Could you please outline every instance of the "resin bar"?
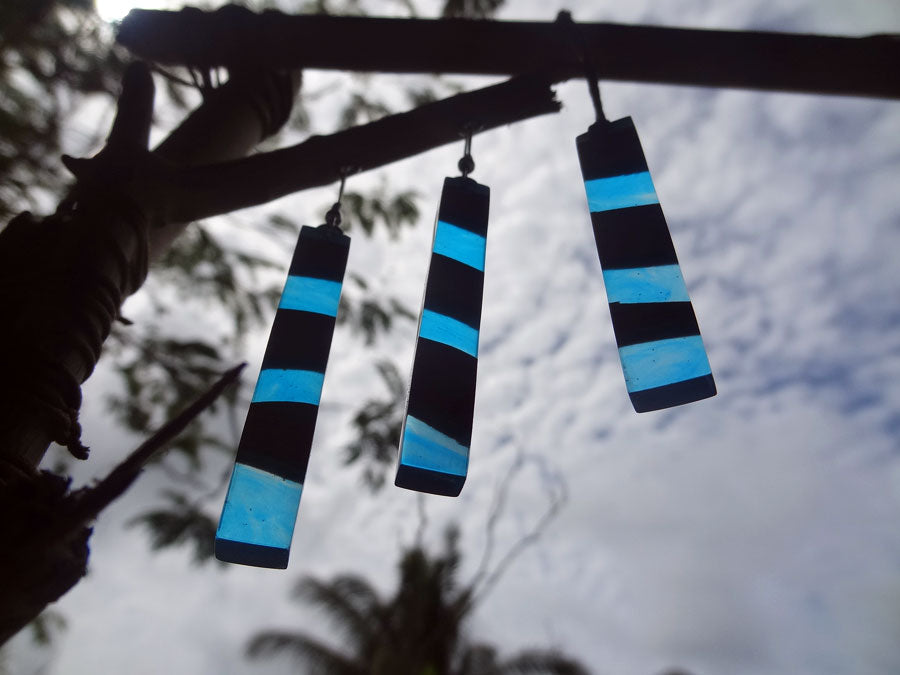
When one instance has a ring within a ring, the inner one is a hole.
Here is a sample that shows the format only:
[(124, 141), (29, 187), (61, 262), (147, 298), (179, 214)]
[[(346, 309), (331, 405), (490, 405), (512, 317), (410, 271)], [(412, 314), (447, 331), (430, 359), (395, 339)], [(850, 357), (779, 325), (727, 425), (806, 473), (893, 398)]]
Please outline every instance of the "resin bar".
[(490, 189), (465, 176), (445, 179), (434, 235), (432, 255), (419, 327), (407, 408), (401, 434), (400, 457), (395, 484), (401, 487), (434, 494), (458, 496), (466, 479), (472, 434), (480, 321), (482, 303)]
[(716, 388), (697, 322), (671, 239), (635, 128), (630, 117), (611, 122), (598, 122), (576, 140), (595, 238), (604, 278), (620, 358), (628, 392), (635, 410), (645, 412), (688, 403), (715, 395)]
[(325, 225), (317, 228), (304, 226), (301, 231), (288, 276), (275, 317), (257, 383), (244, 427), (215, 542), (215, 553), (218, 560), (262, 567), (286, 568), (313, 438), (324, 377), (332, 339), (349, 249), (350, 239), (335, 227)]

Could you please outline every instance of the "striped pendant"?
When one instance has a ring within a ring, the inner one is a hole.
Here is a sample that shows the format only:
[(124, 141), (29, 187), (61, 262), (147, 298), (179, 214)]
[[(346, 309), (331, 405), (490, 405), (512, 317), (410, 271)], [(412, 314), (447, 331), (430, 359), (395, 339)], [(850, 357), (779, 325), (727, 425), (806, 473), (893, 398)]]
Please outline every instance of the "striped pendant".
[(466, 479), (472, 432), (490, 190), (466, 176), (445, 179), (434, 235), (432, 252), (418, 334), (407, 407), (401, 434), (399, 465), (394, 484), (400, 487), (439, 495), (458, 496)]
[(313, 437), (324, 376), (332, 339), (351, 239), (337, 228), (324, 225), (317, 228), (305, 226), (301, 229), (287, 279), (274, 320), (259, 376), (245, 423), (215, 540), (215, 555), (219, 560), (261, 567), (286, 568)]
[(643, 412), (671, 407), (714, 396), (716, 389), (708, 359), (666, 222), (658, 200), (632, 118), (624, 118), (610, 123), (598, 122), (576, 140), (594, 232), (621, 362), (628, 392), (635, 410)]

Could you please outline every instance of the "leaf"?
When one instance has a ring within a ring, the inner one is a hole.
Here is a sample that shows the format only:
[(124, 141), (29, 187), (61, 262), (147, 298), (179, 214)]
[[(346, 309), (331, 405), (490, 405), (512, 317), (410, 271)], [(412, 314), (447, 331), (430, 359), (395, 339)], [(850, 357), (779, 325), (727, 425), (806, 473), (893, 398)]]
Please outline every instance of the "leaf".
[(154, 551), (178, 545), (188, 544), (193, 546), (193, 561), (200, 565), (214, 559), (214, 542), (216, 530), (216, 524), (214, 520), (189, 501), (184, 495), (168, 489), (164, 494), (169, 503), (168, 507), (149, 511), (130, 520), (128, 526), (143, 526), (151, 534), (151, 545)]

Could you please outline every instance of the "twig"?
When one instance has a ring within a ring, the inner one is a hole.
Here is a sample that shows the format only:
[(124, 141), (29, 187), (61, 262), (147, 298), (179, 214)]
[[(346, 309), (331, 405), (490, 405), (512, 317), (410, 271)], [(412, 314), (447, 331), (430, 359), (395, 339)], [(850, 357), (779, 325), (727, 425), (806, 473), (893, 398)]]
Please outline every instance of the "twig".
[(66, 521), (67, 529), (82, 525), (92, 520), (107, 506), (127, 490), (141, 472), (148, 461), (188, 426), (195, 418), (212, 404), (231, 383), (235, 381), (246, 364), (242, 363), (228, 371), (192, 404), (177, 416), (168, 422), (143, 443), (96, 485), (72, 496), (73, 507)]
[(485, 529), (485, 546), (480, 563), (470, 585), (473, 589), (480, 584), (487, 571), (493, 552), (496, 536), (496, 526), (504, 510), (509, 487), (515, 474), (520, 470), (524, 462), (523, 454), (518, 453), (513, 463), (504, 476), (494, 496)]
[[(513, 468), (518, 468), (526, 459), (533, 461), (538, 465), (550, 495), (550, 502), (547, 508), (533, 528), (514, 543), (492, 571), (484, 577), (483, 582), (477, 579), (470, 585), (473, 590), (472, 605), (478, 604), (494, 587), (509, 567), (524, 550), (539, 539), (552, 521), (559, 513), (567, 501), (568, 495), (566, 484), (562, 476), (552, 475), (541, 458), (534, 456), (525, 456), (519, 458)], [(558, 490), (554, 491), (550, 488), (554, 483), (558, 486)], [(475, 586), (480, 582), (480, 587)]]

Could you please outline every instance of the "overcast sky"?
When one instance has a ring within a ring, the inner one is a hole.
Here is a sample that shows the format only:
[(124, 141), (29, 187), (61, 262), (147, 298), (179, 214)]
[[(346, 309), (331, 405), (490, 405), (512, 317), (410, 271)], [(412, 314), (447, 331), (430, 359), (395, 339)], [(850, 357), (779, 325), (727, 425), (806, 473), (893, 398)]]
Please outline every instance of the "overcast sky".
[[(650, 675), (675, 664), (701, 675), (874, 675), (900, 672), (900, 268), (900, 102), (606, 83), (601, 88), (608, 117), (635, 119), (703, 333), (720, 395), (679, 409), (637, 415), (629, 404), (619, 364), (575, 150), (575, 139), (593, 120), (584, 83), (558, 86), (563, 112), (475, 137), (475, 178), (492, 189), (475, 427), (468, 483), (459, 499), (428, 497), (428, 540), (436, 544), (445, 523), (460, 522), (466, 555), (462, 578), (472, 576), (483, 550), (485, 521), (498, 482), (519, 455), (531, 460), (514, 481), (497, 536), (501, 553), (530, 527), (546, 507), (548, 486), (566, 483), (569, 502), (549, 532), (510, 569), (475, 615), (472, 631), (510, 651), (529, 646), (560, 647), (602, 674)], [(166, 479), (152, 473), (98, 523), (92, 542), (91, 574), (57, 605), (70, 622), (46, 662), (19, 639), (12, 655), (23, 671), (45, 663), (47, 675), (113, 673), (288, 673), (290, 662), (247, 663), (241, 655), (248, 636), (262, 627), (295, 627), (328, 635), (319, 618), (284, 597), (300, 574), (363, 573), (386, 592), (393, 588), (398, 547), (412, 542), (417, 524), (415, 494), (391, 487), (373, 497), (359, 487), (359, 473), (339, 466), (354, 401), (380, 392), (373, 364), (387, 354), (409, 369), (416, 326), (407, 322), (369, 350), (340, 332), (333, 347), (313, 453), (288, 571), (190, 566), (187, 550), (151, 554), (145, 534), (122, 524), (153, 502)], [(510, 2), (502, 17), (548, 21), (565, 5), (582, 21), (620, 21), (717, 28), (750, 28), (857, 35), (900, 31), (900, 6), (893, 0), (728, 1)], [(422, 222), (395, 241), (354, 236), (349, 269), (369, 276), (375, 288), (418, 309), (428, 262), (432, 219), (444, 175), (454, 175), (461, 147), (447, 147), (353, 180), (358, 189), (385, 179), (421, 192)], [(85, 438), (96, 450), (80, 479), (104, 472), (133, 440), (109, 430), (102, 397), (112, 378), (101, 370), (86, 389)], [(310, 223), (318, 222), (334, 191), (317, 191), (282, 200), (275, 207)], [(243, 212), (249, 229), (266, 211)], [(208, 506), (217, 514), (223, 496)], [(261, 351), (265, 334), (251, 342)]]

